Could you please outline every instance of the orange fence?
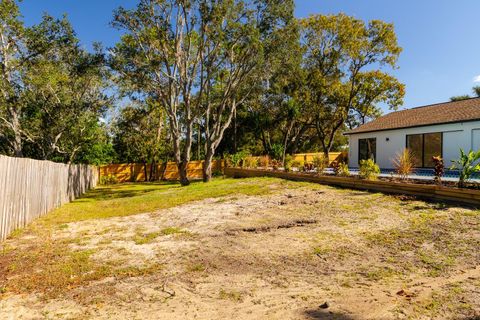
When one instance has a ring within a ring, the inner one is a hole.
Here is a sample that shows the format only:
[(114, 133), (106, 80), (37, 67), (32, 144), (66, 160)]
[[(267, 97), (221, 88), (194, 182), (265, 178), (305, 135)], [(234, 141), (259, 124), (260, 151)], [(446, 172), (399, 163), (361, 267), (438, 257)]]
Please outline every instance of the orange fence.
[[(294, 161), (298, 161), (306, 163), (312, 163), (314, 159), (318, 157), (320, 158), (324, 156), (323, 153), (301, 153), (299, 154), (295, 154), (293, 155), (293, 159)], [(329, 155), (329, 167), (334, 161), (339, 162), (345, 162), (348, 156), (348, 152), (330, 152)]]
[[(252, 156), (246, 158), (245, 162), (244, 167), (269, 167), (272, 163), (272, 159), (268, 156)], [(318, 157), (319, 158), (323, 158), (325, 154), (321, 153), (300, 153), (292, 155), (292, 160), (297, 161), (302, 163), (302, 165), (306, 163), (313, 163), (314, 159)], [(331, 166), (334, 161), (339, 162), (346, 162), (348, 157), (348, 152), (329, 152), (329, 158), (328, 165)]]
[[(145, 165), (140, 163), (124, 164), (112, 164), (99, 167), (100, 174), (100, 178), (105, 177), (114, 177), (117, 182), (153, 181), (162, 180), (178, 180), (179, 176), (177, 166), (175, 162), (159, 163), (153, 167), (153, 172), (151, 175), (152, 166), (149, 164)], [(187, 174), (190, 179), (200, 179), (204, 176), (202, 170), (204, 161), (190, 161), (187, 168)], [(249, 167), (267, 167), (271, 165), (271, 159), (267, 156), (262, 156), (258, 157), (248, 157), (244, 166)], [(312, 163), (315, 157), (323, 157), (323, 153), (303, 153), (293, 155), (293, 160), (303, 163)], [(347, 159), (347, 152), (329, 152), (329, 166), (334, 161), (341, 162)], [(214, 160), (213, 165), (212, 172), (223, 172), (225, 165), (225, 160)]]
[[(179, 180), (178, 168), (175, 162), (169, 162), (167, 163), (161, 163), (153, 167), (153, 177), (150, 179), (152, 167), (150, 164), (145, 165), (140, 163), (126, 164), (112, 164), (99, 167), (100, 177), (107, 177), (114, 176), (118, 182), (130, 182), (152, 180)], [(204, 161), (190, 161), (187, 167), (187, 174), (190, 179), (200, 179), (204, 176), (202, 170)], [(223, 171), (225, 165), (223, 160), (214, 160), (213, 165), (212, 172)], [(146, 180), (145, 173), (148, 175)]]

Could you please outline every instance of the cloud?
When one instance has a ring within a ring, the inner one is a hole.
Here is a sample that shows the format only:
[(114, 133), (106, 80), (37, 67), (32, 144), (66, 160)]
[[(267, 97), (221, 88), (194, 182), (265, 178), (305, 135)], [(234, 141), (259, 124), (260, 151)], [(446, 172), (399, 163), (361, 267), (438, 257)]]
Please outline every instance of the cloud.
[(473, 80), (474, 83), (479, 83), (480, 81), (480, 75), (478, 75), (474, 77)]

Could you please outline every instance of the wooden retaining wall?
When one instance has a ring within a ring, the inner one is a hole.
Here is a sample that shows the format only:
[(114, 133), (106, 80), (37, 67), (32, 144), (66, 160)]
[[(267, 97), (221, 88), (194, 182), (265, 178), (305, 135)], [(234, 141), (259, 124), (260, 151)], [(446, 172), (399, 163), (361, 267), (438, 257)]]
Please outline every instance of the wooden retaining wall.
[(0, 155), (0, 241), (5, 239), (15, 229), (23, 227), (36, 218), (41, 216), (65, 203), (71, 201), (96, 185), (98, 180), (98, 168), (86, 165), (72, 165), (22, 158), (5, 157)]
[(311, 174), (261, 170), (255, 169), (225, 168), (225, 176), (238, 178), (251, 177), (259, 177), (263, 176), (274, 177), (298, 181), (304, 181), (355, 189), (368, 190), (382, 192), (392, 194), (401, 194), (412, 195), (428, 199), (443, 201), (451, 201), (471, 205), (480, 206), (480, 190), (475, 190), (463, 189), (433, 185), (383, 181), (379, 180), (375, 181), (370, 181), (352, 177), (316, 176)]
[[(131, 164), (113, 164), (102, 166), (100, 168), (100, 177), (115, 176), (118, 182), (126, 182), (145, 181), (145, 168), (144, 164), (138, 163)], [(168, 162), (166, 165), (162, 163), (156, 165), (156, 175), (153, 180), (178, 180), (179, 178), (178, 168), (175, 162)], [(190, 179), (203, 179), (203, 165), (204, 161), (190, 161), (187, 167), (187, 174)], [(223, 171), (225, 164), (223, 160), (214, 160), (213, 165), (212, 172), (219, 171)], [(148, 178), (150, 175), (151, 165), (147, 164), (146, 170)]]

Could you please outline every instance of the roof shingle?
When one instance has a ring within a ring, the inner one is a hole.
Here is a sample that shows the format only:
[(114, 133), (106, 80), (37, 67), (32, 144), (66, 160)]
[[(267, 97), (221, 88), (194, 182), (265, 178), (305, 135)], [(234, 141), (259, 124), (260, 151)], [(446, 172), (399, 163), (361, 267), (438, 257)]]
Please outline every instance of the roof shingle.
[(344, 134), (353, 134), (387, 130), (431, 125), (449, 123), (462, 122), (476, 120), (480, 120), (480, 98), (473, 98), (464, 100), (452, 102), (447, 102), (393, 112), (378, 118), (355, 129)]

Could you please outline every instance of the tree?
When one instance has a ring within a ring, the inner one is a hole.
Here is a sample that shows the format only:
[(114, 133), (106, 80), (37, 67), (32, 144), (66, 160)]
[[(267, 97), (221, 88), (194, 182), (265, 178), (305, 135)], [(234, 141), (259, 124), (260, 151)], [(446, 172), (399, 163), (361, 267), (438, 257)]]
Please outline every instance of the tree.
[(144, 164), (145, 173), (147, 172), (147, 163), (151, 163), (150, 178), (145, 174), (145, 179), (150, 181), (154, 180), (156, 165), (161, 159), (165, 159), (171, 151), (167, 144), (168, 140), (167, 133), (165, 129), (165, 118), (163, 110), (156, 104), (152, 102), (145, 104), (133, 103), (123, 108), (120, 112), (119, 117), (114, 120), (114, 147), (118, 155), (122, 161), (131, 162), (140, 162)]
[[(454, 102), (455, 101), (459, 101), (468, 99), (472, 98), (470, 95), (466, 94), (465, 95), (453, 96), (450, 99), (450, 101)], [(473, 94), (474, 92), (474, 96), (472, 97), (480, 97), (480, 86), (475, 86), (472, 89)]]
[(20, 101), (22, 84), (21, 83), (22, 69), (25, 58), (23, 52), (24, 47), (23, 38), (25, 29), (20, 17), (19, 9), (14, 0), (4, 0), (0, 2), (0, 106), (0, 135), (10, 146), (9, 151), (12, 151), (13, 155), (20, 157), (23, 155), (22, 146), (24, 132), (22, 130), (20, 122), (22, 105)]
[(166, 112), (173, 145), (174, 158), (177, 164), (182, 185), (189, 185), (186, 169), (190, 158), (194, 126), (199, 116), (201, 99), (195, 99), (194, 94), (202, 94), (205, 80), (199, 77), (204, 52), (205, 40), (205, 27), (199, 14), (201, 1), (173, 0), (141, 0), (136, 9), (128, 10), (121, 7), (114, 12), (113, 26), (125, 32), (121, 40), (112, 50), (112, 67), (118, 71), (123, 90), (132, 96), (136, 94), (144, 98), (147, 97), (159, 103)]
[(385, 66), (395, 67), (401, 49), (398, 45), (393, 25), (377, 20), (370, 21), (367, 26), (363, 21), (341, 14), (324, 16), (313, 16), (301, 20), (302, 30), (302, 36), (301, 40), (304, 50), (304, 59), (303, 66), (307, 75), (305, 88), (304, 101), (315, 116), (313, 122), (316, 132), (324, 153), (328, 156), (338, 131), (344, 126), (349, 117), (356, 109), (360, 114), (371, 115), (378, 107), (378, 103), (387, 103), (393, 110), (401, 103), (405, 88), (399, 82), (380, 70)]
[(25, 75), (23, 80), (25, 109), (23, 127), (29, 138), (28, 144), (34, 149), (33, 157), (68, 162), (75, 162), (77, 156), (83, 149), (96, 143), (98, 131), (103, 129), (99, 124), (99, 119), (110, 106), (111, 100), (105, 93), (108, 86), (109, 74), (105, 67), (105, 61), (102, 48), (96, 43), (94, 53), (89, 53), (82, 49), (69, 22), (66, 18), (58, 19), (45, 15), (42, 22), (28, 30), (26, 42), (27, 51), (35, 53), (27, 63)]
[(136, 9), (130, 11), (120, 7), (115, 13), (113, 25), (125, 32), (121, 41), (112, 50), (112, 67), (118, 71), (122, 89), (131, 96), (147, 97), (156, 101), (165, 109), (172, 138), (174, 157), (179, 169), (181, 185), (189, 184), (186, 171), (191, 152), (194, 124), (200, 124), (203, 128), (206, 150), (204, 172), (204, 180), (208, 181), (211, 176), (211, 161), (236, 111), (237, 105), (241, 104), (249, 94), (247, 80), (253, 80), (251, 74), (261, 61), (262, 43), (260, 39), (259, 20), (266, 24), (272, 23), (276, 6), (282, 1), (254, 1), (232, 0), (227, 1), (207, 0), (141, 0)]

